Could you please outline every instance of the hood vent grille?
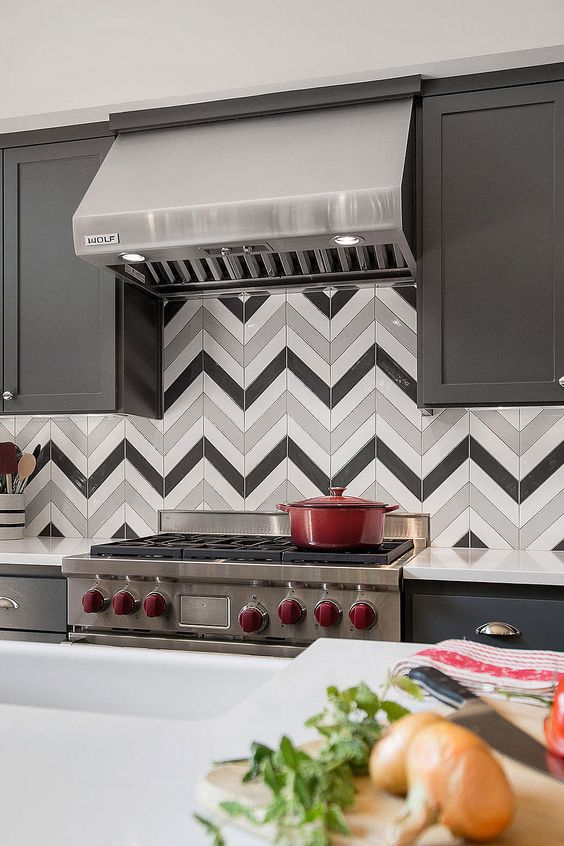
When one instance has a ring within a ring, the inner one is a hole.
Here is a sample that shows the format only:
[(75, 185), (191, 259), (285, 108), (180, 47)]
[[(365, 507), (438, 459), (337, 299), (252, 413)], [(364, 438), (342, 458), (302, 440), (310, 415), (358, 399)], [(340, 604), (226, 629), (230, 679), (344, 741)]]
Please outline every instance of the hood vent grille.
[(373, 245), (342, 248), (280, 252), (251, 250), (239, 253), (217, 254), (181, 260), (139, 263), (134, 265), (113, 265), (108, 268), (123, 279), (141, 284), (164, 296), (184, 296), (209, 292), (214, 294), (236, 290), (274, 290), (278, 288), (323, 287), (333, 284), (377, 284), (388, 285), (414, 283), (399, 245), (394, 244)]

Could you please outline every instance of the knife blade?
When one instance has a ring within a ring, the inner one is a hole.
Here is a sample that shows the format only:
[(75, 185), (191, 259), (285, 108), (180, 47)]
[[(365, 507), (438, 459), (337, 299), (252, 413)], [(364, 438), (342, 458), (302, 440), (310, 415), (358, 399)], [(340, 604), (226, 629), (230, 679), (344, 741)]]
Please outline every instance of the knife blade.
[(456, 709), (447, 719), (474, 732), (496, 750), (542, 773), (564, 782), (564, 760), (553, 754), (540, 743), (501, 715), (488, 703), (451, 677), (436, 668), (422, 666), (411, 669), (407, 675), (427, 692), (439, 701)]

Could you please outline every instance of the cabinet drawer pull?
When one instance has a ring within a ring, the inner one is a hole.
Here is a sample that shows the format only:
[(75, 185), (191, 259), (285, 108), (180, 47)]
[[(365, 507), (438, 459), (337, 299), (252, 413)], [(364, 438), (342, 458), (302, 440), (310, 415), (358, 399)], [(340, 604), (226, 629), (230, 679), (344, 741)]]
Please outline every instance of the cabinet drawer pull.
[(14, 396), (13, 392), (9, 390), (5, 390), (2, 394), (2, 399), (5, 401), (9, 401), (13, 400)]
[(520, 636), (521, 632), (514, 626), (508, 623), (496, 621), (483, 624), (476, 628), (475, 633), (479, 635), (488, 635), (496, 637), (511, 637)]
[(19, 604), (13, 599), (9, 597), (0, 596), (0, 610), (16, 610), (19, 608)]

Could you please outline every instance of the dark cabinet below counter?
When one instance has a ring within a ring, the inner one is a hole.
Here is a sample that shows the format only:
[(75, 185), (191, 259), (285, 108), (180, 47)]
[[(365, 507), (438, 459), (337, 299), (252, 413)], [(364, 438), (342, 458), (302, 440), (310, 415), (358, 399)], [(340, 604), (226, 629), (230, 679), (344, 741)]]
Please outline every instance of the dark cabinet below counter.
[(3, 411), (9, 414), (103, 412), (122, 411), (155, 418), (162, 415), (161, 360), (162, 336), (162, 302), (144, 291), (130, 288), (74, 255), (72, 217), (114, 138), (100, 137), (49, 143), (17, 146), (3, 150), (3, 223), (0, 244), (2, 256), (2, 310), (3, 348), (2, 377)]
[(419, 359), (419, 406), (514, 405), (564, 403), (564, 165), (564, 82), (550, 82), (424, 97), (421, 120), (422, 208), (422, 248), (418, 305)]
[[(447, 639), (466, 639), (493, 646), (510, 648), (564, 650), (564, 587), (557, 587), (441, 582), (431, 582), (405, 579), (403, 600), (404, 620), (404, 639), (409, 642), (435, 643)], [(517, 633), (508, 636), (479, 634), (477, 630), (486, 627), (488, 623), (500, 623)]]

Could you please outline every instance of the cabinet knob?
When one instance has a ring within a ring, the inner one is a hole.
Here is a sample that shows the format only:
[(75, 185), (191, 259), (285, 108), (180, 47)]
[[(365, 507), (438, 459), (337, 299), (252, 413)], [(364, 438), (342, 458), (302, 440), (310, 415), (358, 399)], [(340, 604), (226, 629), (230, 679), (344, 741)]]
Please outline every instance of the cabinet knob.
[(562, 387), (564, 387), (564, 376), (561, 376), (558, 381), (559, 381), (559, 385)]
[(488, 622), (476, 628), (475, 633), (479, 635), (487, 635), (497, 637), (511, 637), (520, 636), (521, 632), (513, 625), (503, 622)]
[(7, 390), (3, 392), (2, 397), (4, 401), (8, 401), (13, 400), (14, 396), (12, 392), (8, 390)]

